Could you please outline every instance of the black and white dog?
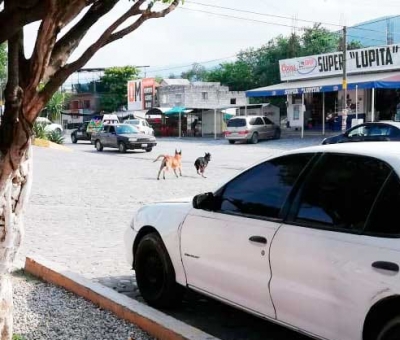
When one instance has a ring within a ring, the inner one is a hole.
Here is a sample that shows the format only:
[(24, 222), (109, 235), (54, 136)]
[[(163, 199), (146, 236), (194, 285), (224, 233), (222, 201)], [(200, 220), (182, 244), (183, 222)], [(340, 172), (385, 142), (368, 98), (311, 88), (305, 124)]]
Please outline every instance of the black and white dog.
[(197, 171), (197, 174), (201, 175), (203, 178), (207, 178), (204, 175), (205, 170), (208, 164), (211, 160), (211, 154), (209, 153), (205, 153), (205, 155), (206, 156), (197, 158), (194, 164), (195, 167)]

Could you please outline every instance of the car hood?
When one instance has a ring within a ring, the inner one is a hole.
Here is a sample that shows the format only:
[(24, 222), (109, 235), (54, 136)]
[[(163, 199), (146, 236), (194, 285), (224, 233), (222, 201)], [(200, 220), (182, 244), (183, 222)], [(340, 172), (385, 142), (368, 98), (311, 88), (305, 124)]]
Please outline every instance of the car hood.
[(191, 196), (183, 198), (169, 200), (157, 201), (153, 203), (156, 204), (166, 204), (164, 203), (171, 204), (178, 204), (191, 203), (193, 199), (193, 197)]

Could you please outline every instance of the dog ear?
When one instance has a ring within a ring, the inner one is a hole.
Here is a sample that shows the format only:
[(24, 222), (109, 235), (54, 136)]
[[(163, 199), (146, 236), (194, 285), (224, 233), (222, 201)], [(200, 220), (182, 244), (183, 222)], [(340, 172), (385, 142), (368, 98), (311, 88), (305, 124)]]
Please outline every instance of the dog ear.
[(176, 148), (175, 150), (175, 154), (178, 154), (178, 152)]
[(179, 154), (182, 155), (182, 150), (181, 151), (180, 149)]

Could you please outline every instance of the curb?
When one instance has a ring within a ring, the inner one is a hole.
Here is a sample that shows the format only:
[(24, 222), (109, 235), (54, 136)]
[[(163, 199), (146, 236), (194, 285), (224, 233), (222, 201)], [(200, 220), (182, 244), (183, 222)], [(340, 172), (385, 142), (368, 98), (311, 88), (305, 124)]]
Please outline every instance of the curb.
[(52, 149), (54, 149), (68, 152), (72, 152), (73, 150), (70, 148), (63, 145), (57, 144), (50, 141), (37, 138), (34, 138), (32, 145), (34, 146), (47, 148)]
[(62, 287), (92, 302), (102, 308), (110, 311), (120, 318), (132, 323), (158, 339), (165, 340), (220, 340), (198, 329), (188, 325), (163, 313), (126, 296), (116, 292), (112, 289), (91, 281), (77, 274), (70, 271), (55, 263), (39, 257), (31, 258), (26, 256), (25, 267), (25, 271), (45, 281)]

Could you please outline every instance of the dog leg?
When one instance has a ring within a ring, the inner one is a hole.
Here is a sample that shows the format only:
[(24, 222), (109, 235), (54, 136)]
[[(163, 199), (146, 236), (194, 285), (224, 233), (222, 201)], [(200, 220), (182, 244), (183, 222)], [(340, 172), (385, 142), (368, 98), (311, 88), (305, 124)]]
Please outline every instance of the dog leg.
[(181, 177), (182, 177), (182, 171), (180, 166), (179, 168), (179, 172)]
[(174, 173), (176, 177), (177, 179), (178, 177), (176, 170), (177, 169), (173, 169)]
[(158, 181), (160, 179), (160, 175), (162, 171), (163, 167), (164, 166), (161, 166), (158, 173), (157, 178)]

